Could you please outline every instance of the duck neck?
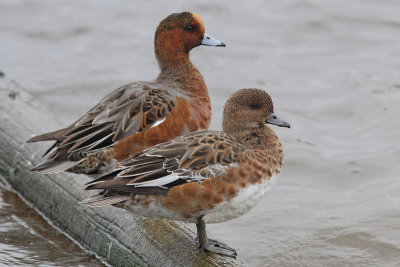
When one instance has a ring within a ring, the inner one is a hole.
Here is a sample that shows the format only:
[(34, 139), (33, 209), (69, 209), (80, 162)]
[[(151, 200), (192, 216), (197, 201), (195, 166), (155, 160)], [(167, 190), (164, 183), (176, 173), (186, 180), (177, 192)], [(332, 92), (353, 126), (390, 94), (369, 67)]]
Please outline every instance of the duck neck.
[(263, 125), (262, 127), (254, 129), (244, 129), (241, 131), (235, 131), (233, 135), (247, 144), (252, 148), (259, 150), (264, 150), (271, 151), (280, 149), (281, 145), (277, 136), (273, 130), (269, 127)]
[(160, 70), (159, 78), (168, 78), (166, 77), (174, 78), (172, 77), (177, 78), (182, 76), (187, 76), (195, 72), (198, 72), (197, 68), (192, 64), (188, 55), (186, 56), (182, 56), (178, 55), (176, 58), (165, 60), (167, 59), (163, 58), (157, 57)]
[(156, 49), (155, 51), (155, 55), (159, 65), (159, 67), (162, 73), (163, 72), (168, 71), (173, 69), (182, 68), (182, 66), (186, 66), (187, 67), (192, 65), (191, 61), (190, 60), (189, 53), (181, 51), (171, 51), (169, 50), (166, 54), (164, 50)]
[(174, 60), (164, 58), (159, 56), (157, 58), (159, 63), (160, 69), (160, 73), (156, 80), (159, 82), (167, 83), (171, 83), (177, 85), (181, 89), (188, 93), (194, 97), (205, 97), (209, 98), (207, 88), (204, 79), (202, 75), (199, 71), (192, 63), (189, 58), (189, 54), (182, 56), (178, 54), (177, 58), (172, 59)]

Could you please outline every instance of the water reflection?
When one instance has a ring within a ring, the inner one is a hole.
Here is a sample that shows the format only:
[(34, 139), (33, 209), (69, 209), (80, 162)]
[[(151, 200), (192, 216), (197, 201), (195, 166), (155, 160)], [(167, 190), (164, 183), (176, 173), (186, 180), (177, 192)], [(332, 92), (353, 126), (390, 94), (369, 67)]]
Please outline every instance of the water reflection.
[(65, 266), (104, 266), (100, 261), (93, 256), (89, 255), (74, 243), (49, 225), (45, 220), (19, 198), (18, 195), (2, 187), (0, 191), (0, 265), (24, 266), (28, 265)]

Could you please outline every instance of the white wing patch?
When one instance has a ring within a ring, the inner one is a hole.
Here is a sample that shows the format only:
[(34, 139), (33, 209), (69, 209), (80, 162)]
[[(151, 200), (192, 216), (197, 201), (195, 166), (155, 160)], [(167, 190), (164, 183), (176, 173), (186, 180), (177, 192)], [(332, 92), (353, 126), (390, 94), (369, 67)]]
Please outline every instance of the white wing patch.
[(180, 177), (173, 173), (172, 174), (165, 176), (161, 178), (149, 181), (132, 184), (136, 187), (161, 187), (175, 181), (176, 180), (180, 178)]
[(149, 129), (153, 128), (159, 125), (164, 122), (166, 118), (163, 118), (163, 119), (156, 121)]
[(136, 183), (128, 184), (126, 185), (132, 185), (136, 187), (162, 187), (179, 179), (187, 180), (187, 182), (198, 181), (198, 182), (218, 176), (224, 174), (228, 168), (240, 166), (236, 163), (232, 163), (227, 165), (214, 164), (200, 170), (193, 171), (193, 170), (184, 169), (178, 172), (174, 172), (168, 175), (154, 180)]

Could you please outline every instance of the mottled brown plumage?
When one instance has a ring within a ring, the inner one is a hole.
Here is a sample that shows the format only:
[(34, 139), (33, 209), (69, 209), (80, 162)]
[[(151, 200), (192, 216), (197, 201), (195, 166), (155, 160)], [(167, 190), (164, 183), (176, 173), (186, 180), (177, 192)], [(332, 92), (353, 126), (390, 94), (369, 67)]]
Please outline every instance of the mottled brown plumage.
[(147, 82), (136, 82), (122, 86), (108, 95), (84, 115), (67, 128), (33, 137), (28, 142), (55, 140), (56, 141), (44, 154), (49, 154), (47, 160), (31, 170), (52, 173), (66, 170), (71, 172), (89, 174), (98, 174), (111, 170), (117, 161), (123, 160), (131, 154), (138, 152), (148, 147), (171, 139), (189, 132), (208, 128), (211, 116), (211, 106), (207, 88), (201, 74), (191, 62), (189, 57), (189, 53), (191, 49), (202, 44), (218, 46), (226, 46), (215, 39), (209, 39), (204, 32), (204, 23), (197, 14), (187, 12), (172, 14), (162, 21), (156, 30), (155, 41), (155, 52), (161, 72), (155, 81)]
[[(90, 206), (112, 205), (127, 209), (141, 215), (196, 222), (199, 230), (200, 246), (207, 250), (231, 256), (235, 253), (228, 248), (222, 251), (209, 245), (205, 237), (205, 222), (222, 222), (242, 215), (251, 209), (274, 183), (283, 163), (283, 148), (277, 136), (267, 123), (285, 127), (290, 127), (287, 123), (278, 119), (275, 115), (271, 98), (265, 91), (257, 89), (241, 89), (229, 98), (225, 106), (223, 124), (223, 131), (197, 131), (149, 148), (131, 156), (120, 163), (118, 167), (113, 173), (90, 182), (86, 188), (88, 190), (101, 189), (101, 193), (83, 202)], [(138, 192), (146, 188), (147, 192)]]

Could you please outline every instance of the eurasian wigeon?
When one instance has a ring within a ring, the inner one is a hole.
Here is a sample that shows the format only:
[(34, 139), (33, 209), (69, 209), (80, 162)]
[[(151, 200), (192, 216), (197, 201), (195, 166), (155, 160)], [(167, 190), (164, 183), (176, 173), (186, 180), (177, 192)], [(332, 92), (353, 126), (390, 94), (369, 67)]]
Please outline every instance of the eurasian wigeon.
[(283, 164), (284, 154), (282, 146), (276, 134), (267, 124), (271, 124), (284, 127), (291, 127), (288, 123), (281, 120), (275, 115), (272, 100), (265, 91), (258, 89), (241, 89), (231, 96), (225, 105), (223, 117), (223, 131), (206, 130), (194, 132), (146, 149), (122, 161), (114, 171), (89, 183), (86, 190), (101, 189), (101, 193), (81, 202), (87, 205), (95, 207), (110, 205), (126, 209), (140, 215), (192, 222), (196, 224), (200, 247), (204, 250), (235, 257), (235, 250), (220, 242), (207, 239), (205, 223), (219, 223), (238, 217), (248, 212), (274, 184)]
[(226, 46), (206, 33), (203, 21), (199, 15), (189, 12), (171, 14), (160, 23), (155, 34), (155, 53), (160, 69), (160, 73), (154, 81), (146, 82), (136, 82), (125, 85), (110, 93), (84, 115), (67, 128), (33, 137), (26, 142), (33, 142), (55, 140), (56, 142), (45, 152), (44, 156), (50, 153), (46, 161), (36, 166), (31, 170), (48, 173), (53, 173), (63, 171), (86, 174), (101, 174), (113, 168), (116, 162), (124, 159), (130, 155), (151, 146), (197, 130), (205, 129), (209, 127), (211, 115), (211, 106), (208, 91), (202, 75), (190, 60), (189, 53), (192, 48), (202, 45), (211, 46)]

